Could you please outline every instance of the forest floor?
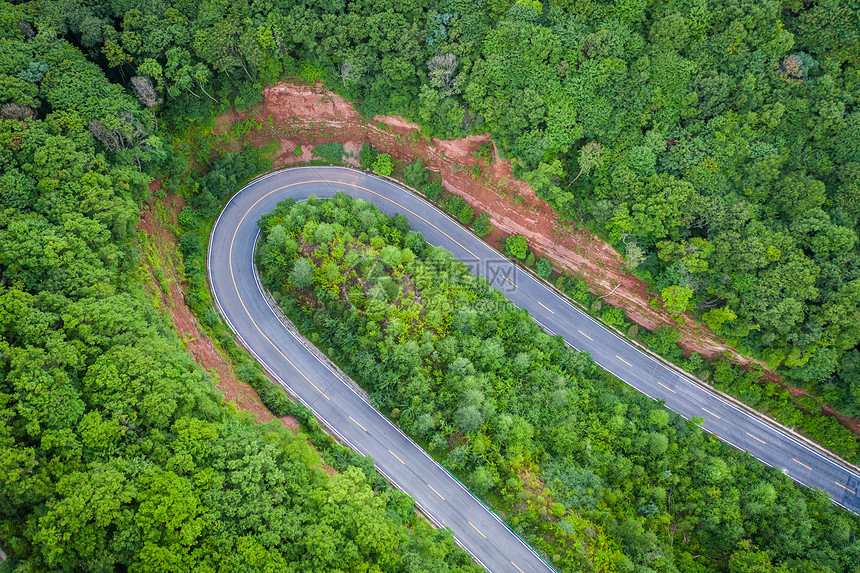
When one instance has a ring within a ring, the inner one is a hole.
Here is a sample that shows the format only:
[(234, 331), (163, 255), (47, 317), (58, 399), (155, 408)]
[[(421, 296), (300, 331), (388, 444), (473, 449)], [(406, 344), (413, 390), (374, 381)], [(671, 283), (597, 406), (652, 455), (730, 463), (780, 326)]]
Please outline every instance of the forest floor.
[[(667, 325), (681, 331), (680, 345), (687, 355), (695, 351), (704, 357), (729, 359), (740, 365), (758, 365), (764, 369), (763, 380), (786, 387), (794, 396), (809, 395), (803, 389), (787, 385), (778, 374), (766, 368), (762, 362), (742, 355), (690, 315), (683, 315), (678, 321), (664, 308), (660, 296), (643, 281), (625, 270), (623, 258), (612, 246), (588, 230), (562, 220), (547, 202), (539, 198), (527, 182), (514, 178), (510, 161), (502, 159), (488, 133), (454, 140), (441, 140), (423, 136), (418, 125), (396, 116), (377, 116), (371, 119), (361, 116), (351, 103), (322, 86), (281, 82), (264, 89), (262, 101), (249, 112), (230, 111), (216, 118), (216, 133), (226, 132), (233, 125), (251, 117), (264, 128), (249, 133), (245, 138), (258, 148), (276, 139), (275, 167), (306, 164), (313, 158), (313, 147), (328, 142), (343, 142), (350, 164), (358, 166), (358, 152), (365, 141), (403, 164), (420, 158), (427, 168), (440, 174), (445, 190), (461, 197), (476, 209), (488, 213), (495, 230), (485, 239), (492, 247), (499, 248), (503, 239), (514, 234), (526, 236), (531, 249), (551, 260), (555, 266), (586, 282), (595, 296), (609, 295), (602, 301), (625, 310), (631, 322), (650, 330)], [(855, 434), (860, 435), (860, 420), (843, 415), (822, 403), (822, 414), (834, 417)], [(480, 149), (492, 148), (491, 158), (481, 157)]]
[[(171, 320), (194, 360), (215, 379), (218, 390), (223, 393), (226, 402), (234, 404), (236, 408), (251, 412), (260, 424), (279, 419), (283, 425), (297, 431), (299, 424), (293, 416), (277, 417), (266, 408), (254, 388), (236, 377), (230, 360), (220, 352), (211, 338), (205, 333), (196, 317), (185, 303), (186, 288), (182, 255), (178, 248), (177, 232), (178, 228), (177, 216), (186, 204), (183, 199), (174, 195), (167, 195), (155, 198), (145, 204), (138, 229), (145, 237), (143, 241), (146, 266), (151, 278), (152, 293)], [(154, 192), (162, 187), (157, 181), (150, 184), (150, 190)]]

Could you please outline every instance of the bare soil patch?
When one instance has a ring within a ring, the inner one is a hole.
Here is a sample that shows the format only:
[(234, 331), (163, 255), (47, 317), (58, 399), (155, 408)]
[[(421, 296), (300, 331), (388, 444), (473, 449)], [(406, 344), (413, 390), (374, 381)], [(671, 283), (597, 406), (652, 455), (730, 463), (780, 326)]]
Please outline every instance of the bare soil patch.
[[(418, 125), (396, 116), (376, 116), (371, 120), (361, 117), (352, 104), (320, 85), (304, 85), (282, 82), (265, 88), (262, 102), (251, 113), (230, 111), (217, 119), (218, 129), (228, 129), (232, 122), (240, 121), (252, 115), (263, 123), (270, 117), (280, 148), (276, 158), (277, 167), (310, 161), (313, 146), (328, 142), (344, 142), (346, 150), (356, 155), (363, 142), (368, 142), (400, 161), (407, 162), (420, 157), (428, 168), (440, 173), (446, 190), (463, 198), (474, 207), (488, 213), (496, 230), (488, 242), (498, 247), (497, 239), (513, 234), (525, 235), (533, 249), (554, 262), (555, 266), (582, 278), (596, 295), (604, 295), (620, 285), (605, 302), (625, 309), (633, 322), (650, 330), (663, 325), (679, 328), (682, 334), (681, 346), (688, 352), (695, 351), (707, 357), (728, 355), (741, 364), (752, 362), (726, 344), (705, 326), (699, 325), (688, 315), (679, 325), (666, 310), (652, 308), (648, 301), (660, 297), (646, 283), (625, 271), (623, 258), (612, 246), (590, 232), (561, 221), (550, 205), (539, 198), (527, 183), (514, 177), (509, 161), (502, 161), (488, 133), (455, 140), (428, 139), (420, 134)], [(271, 135), (262, 130), (249, 133), (252, 142), (260, 146), (271, 140)], [(491, 164), (476, 155), (482, 144), (492, 146), (494, 158)], [(296, 146), (301, 146), (302, 155), (295, 155)], [(477, 164), (480, 170), (476, 173), (471, 171)]]
[[(330, 142), (343, 142), (346, 150), (357, 156), (362, 144), (367, 142), (401, 162), (410, 162), (419, 157), (428, 168), (440, 173), (445, 190), (461, 197), (475, 208), (487, 212), (496, 230), (485, 240), (498, 249), (499, 241), (512, 234), (524, 235), (534, 251), (553, 261), (556, 267), (582, 279), (598, 297), (613, 292), (602, 301), (623, 309), (634, 323), (649, 330), (669, 325), (681, 331), (681, 346), (687, 354), (697, 352), (706, 358), (727, 358), (741, 365), (763, 367), (766, 381), (784, 384), (780, 377), (761, 362), (742, 355), (689, 315), (683, 316), (680, 325), (663, 306), (658, 293), (650, 289), (646, 283), (625, 270), (623, 257), (609, 244), (587, 230), (561, 220), (547, 202), (540, 199), (526, 182), (515, 178), (509, 161), (502, 161), (488, 133), (455, 140), (429, 139), (421, 135), (417, 125), (397, 116), (377, 116), (369, 120), (361, 116), (351, 103), (321, 86), (281, 82), (265, 88), (262, 102), (250, 112), (230, 112), (218, 118), (218, 128), (227, 130), (231, 124), (253, 115), (260, 123), (272, 119), (272, 130), (281, 146), (274, 164), (279, 167), (310, 161), (314, 145)], [(828, 406), (822, 406), (822, 412), (835, 418), (860, 436), (860, 420), (842, 415)], [(261, 146), (272, 140), (272, 135), (262, 130), (249, 133), (251, 143)], [(482, 144), (493, 146), (492, 162), (477, 155)], [(293, 153), (301, 145), (301, 155)]]

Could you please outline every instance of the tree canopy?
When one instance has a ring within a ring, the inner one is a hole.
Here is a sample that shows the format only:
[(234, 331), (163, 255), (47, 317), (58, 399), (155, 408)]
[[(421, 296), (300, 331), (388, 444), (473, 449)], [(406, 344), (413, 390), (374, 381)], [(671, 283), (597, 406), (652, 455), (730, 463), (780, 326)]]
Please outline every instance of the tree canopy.
[[(190, 200), (182, 218), (203, 227), (238, 184), (266, 167), (259, 153), (245, 147), (219, 156), (204, 142), (181, 140), (184, 129), (234, 105), (242, 110), (259, 101), (263, 86), (287, 76), (327, 83), (369, 115), (395, 113), (420, 123), (424, 136), (455, 137), (487, 131), (520, 175), (563, 216), (625, 249), (629, 267), (661, 293), (673, 312), (694, 311), (723, 338), (851, 415), (860, 415), (860, 269), (857, 238), (860, 219), (860, 8), (850, 0), (487, 0), (196, 2), (176, 1), (33, 0), (0, 4), (0, 385), (2, 471), (0, 539), (25, 570), (472, 570), (447, 533), (430, 531), (403, 497), (382, 488), (367, 463), (334, 448), (324, 453), (340, 473), (329, 478), (303, 437), (256, 426), (219, 406), (219, 397), (144, 292), (134, 226), (153, 175)], [(265, 221), (260, 264), (290, 315), (365, 384), (384, 408), (474, 488), (505, 507), (511, 523), (566, 570), (679, 571), (809, 571), (856, 573), (860, 556), (856, 519), (708, 436), (598, 372), (588, 360), (540, 333), (527, 317), (403, 225), (343, 198), (285, 208)], [(205, 303), (204, 232), (183, 235), (191, 306), (211, 324), (219, 318)], [(361, 165), (389, 175), (394, 161), (366, 145)], [(293, 408), (278, 389), (260, 382), (261, 394), (279, 412)], [(766, 390), (717, 365), (747, 399)], [(408, 176), (438, 198), (443, 188), (415, 166)], [(451, 200), (451, 210), (466, 225), (476, 216), (468, 204)], [(650, 336), (670, 350), (677, 340), (669, 328)], [(512, 256), (527, 255), (527, 244), (515, 237), (507, 246)], [(295, 303), (295, 294), (313, 297), (317, 310)], [(487, 217), (479, 215), (475, 230), (490, 231)]]
[[(0, 98), (35, 112), (0, 118), (0, 417), (0, 541), (10, 559), (3, 571), (387, 571), (479, 571), (465, 552), (455, 546), (449, 531), (433, 529), (415, 513), (410, 497), (387, 488), (370, 462), (323, 439), (314, 440), (323, 450), (313, 449), (304, 430), (295, 435), (279, 424), (260, 427), (224, 404), (209, 375), (195, 363), (146, 290), (135, 228), (151, 172), (164, 168), (151, 110), (110, 80), (74, 46), (44, 28), (31, 37), (23, 9), (0, 3), (0, 83), (8, 88)], [(105, 38), (101, 13), (70, 8), (63, 13), (88, 47)], [(307, 411), (295, 406), (307, 432), (321, 434)], [(220, 173), (241, 171), (234, 156), (222, 163)], [(235, 190), (236, 178), (224, 183), (221, 198)], [(334, 476), (323, 469), (324, 461), (333, 467)]]
[[(723, 571), (725, 562), (790, 571), (820, 570), (854, 573), (860, 550), (860, 518), (841, 512), (825, 494), (801, 488), (780, 472), (704, 433), (696, 421), (687, 421), (598, 368), (587, 355), (566, 347), (562, 338), (546, 335), (529, 317), (442, 248), (429, 246), (400, 222), (341, 192), (329, 200), (286, 201), (260, 220), (262, 235), (256, 258), (264, 282), (296, 325), (370, 393), (373, 401), (415, 439), (423, 441), (443, 464), (504, 511), (512, 527), (545, 553), (562, 570)], [(293, 277), (298, 268), (309, 279), (298, 284)]]
[[(860, 414), (860, 385), (840, 375), (842, 361), (860, 340), (855, 282), (860, 280), (857, 245), (860, 117), (854, 107), (860, 91), (858, 44), (860, 12), (854, 2), (839, 0), (741, 2), (737, 0), (642, 1), (574, 0), (468, 2), (461, 0), (369, 3), (365, 0), (330, 2), (150, 2), (133, 6), (89, 0), (47, 0), (9, 8), (0, 99), (10, 104), (7, 113), (27, 114), (43, 91), (49, 105), (77, 98), (79, 115), (103, 144), (132, 156), (157, 152), (158, 144), (143, 135), (156, 115), (206, 117), (225, 100), (246, 106), (258, 101), (262, 86), (291, 73), (309, 81), (321, 80), (360, 105), (365, 114), (396, 113), (419, 122), (427, 135), (458, 136), (489, 130), (501, 150), (514, 158), (515, 170), (565, 217), (610, 239), (637, 253), (636, 272), (659, 291), (673, 287), (692, 290), (689, 308), (701, 314), (719, 308), (727, 318), (715, 330), (729, 342), (826, 397), (848, 414)], [(31, 52), (53, 35), (65, 36), (129, 86), (144, 105), (129, 108), (129, 92), (103, 78), (72, 46), (36, 58)], [(383, 155), (373, 163), (378, 173), (391, 172)]]

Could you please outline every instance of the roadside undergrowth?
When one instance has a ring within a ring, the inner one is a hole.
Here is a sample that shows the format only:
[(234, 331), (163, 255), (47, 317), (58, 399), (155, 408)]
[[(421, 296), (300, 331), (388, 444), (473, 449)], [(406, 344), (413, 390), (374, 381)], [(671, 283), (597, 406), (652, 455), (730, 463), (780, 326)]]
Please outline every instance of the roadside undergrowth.
[(182, 198), (164, 193), (159, 183), (154, 183), (151, 188), (155, 195), (145, 206), (138, 229), (144, 264), (151, 279), (150, 289), (155, 305), (167, 314), (195, 361), (212, 376), (219, 391), (223, 393), (225, 402), (235, 409), (246, 411), (254, 415), (259, 423), (266, 423), (278, 419), (284, 425), (296, 431), (299, 427), (297, 420), (291, 415), (275, 416), (263, 403), (257, 391), (249, 384), (238, 379), (235, 372), (236, 362), (226, 356), (186, 304), (187, 283), (185, 275), (183, 258), (178, 246), (178, 214), (186, 204)]

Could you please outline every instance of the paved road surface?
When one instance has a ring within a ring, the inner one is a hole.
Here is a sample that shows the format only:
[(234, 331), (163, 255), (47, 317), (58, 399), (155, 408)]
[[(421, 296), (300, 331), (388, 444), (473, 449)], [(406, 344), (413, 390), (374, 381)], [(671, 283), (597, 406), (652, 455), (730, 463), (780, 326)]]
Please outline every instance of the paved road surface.
[(257, 220), (285, 198), (330, 197), (340, 190), (374, 204), (383, 212), (408, 216), (413, 229), (422, 232), (431, 244), (445, 247), (477, 273), (488, 277), (515, 305), (526, 309), (547, 331), (563, 335), (571, 346), (590, 353), (598, 364), (638, 390), (655, 399), (664, 399), (667, 407), (687, 418), (704, 418), (703, 427), (733, 445), (778, 468), (800, 483), (826, 490), (837, 504), (860, 513), (860, 477), (770, 424), (738, 408), (648, 356), (597, 323), (527, 273), (520, 270), (466, 230), (420, 198), (388, 182), (354, 170), (329, 167), (291, 169), (266, 176), (236, 194), (219, 217), (212, 234), (209, 253), (210, 282), (220, 310), (236, 333), (262, 364), (356, 450), (373, 458), (379, 470), (398, 486), (412, 495), (420, 507), (435, 521), (454, 530), (457, 541), (491, 572), (545, 572), (554, 570), (443, 468), (337, 377), (292, 336), (267, 305), (253, 271), (252, 252), (258, 233)]

